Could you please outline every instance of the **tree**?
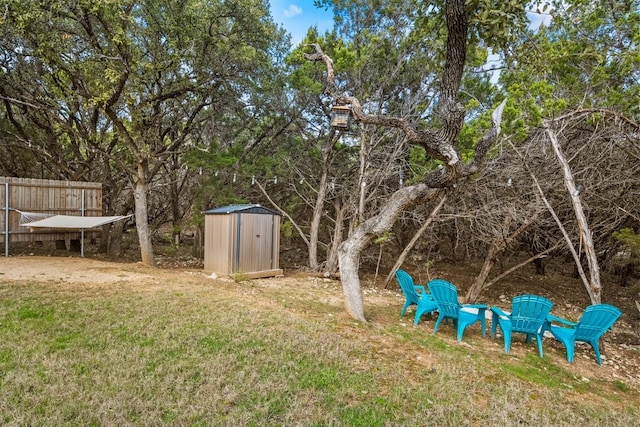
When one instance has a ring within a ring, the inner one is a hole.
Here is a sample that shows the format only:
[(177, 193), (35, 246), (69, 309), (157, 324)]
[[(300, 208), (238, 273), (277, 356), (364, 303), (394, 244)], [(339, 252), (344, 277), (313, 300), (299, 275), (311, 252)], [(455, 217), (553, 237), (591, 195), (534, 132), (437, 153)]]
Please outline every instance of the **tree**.
[[(143, 263), (153, 265), (154, 259), (148, 215), (148, 196), (153, 179), (167, 161), (186, 145), (214, 108), (232, 115), (235, 108), (241, 108), (254, 86), (256, 76), (270, 68), (274, 43), (284, 35), (272, 22), (264, 2), (257, 0), (240, 0), (229, 2), (204, 2), (196, 0), (182, 2), (106, 0), (88, 0), (79, 2), (7, 1), (5, 25), (14, 36), (14, 43), (8, 48), (11, 55), (21, 58), (40, 73), (31, 90), (50, 108), (63, 116), (68, 104), (60, 97), (61, 93), (83, 105), (85, 111), (96, 111), (99, 122), (108, 123), (117, 140), (118, 154), (110, 157), (125, 173), (133, 190), (136, 221)], [(104, 153), (108, 152), (104, 146), (99, 146)]]
[[(640, 23), (640, 14), (637, 0), (624, 0), (597, 4), (580, 0), (569, 2), (553, 2), (553, 19), (549, 25), (527, 32), (526, 36), (502, 53), (508, 68), (500, 78), (519, 108), (506, 111), (507, 122), (513, 124), (514, 144), (523, 154), (522, 162), (536, 184), (539, 192), (554, 220), (556, 229), (560, 229), (575, 263), (577, 274), (582, 280), (592, 303), (601, 303), (600, 261), (606, 259), (607, 248), (612, 247), (610, 234), (629, 220), (630, 204), (637, 197), (633, 186), (627, 184), (628, 174), (637, 169), (634, 161), (628, 161), (638, 154), (633, 135), (638, 126), (633, 122), (639, 111), (637, 107), (639, 60), (635, 27)], [(529, 142), (550, 149), (553, 157), (535, 155), (546, 160), (536, 165), (531, 155), (537, 151)], [(558, 193), (558, 182), (563, 182), (566, 188), (562, 194)]]
[(492, 127), (475, 146), (473, 157), (468, 162), (462, 159), (456, 144), (465, 118), (465, 109), (458, 97), (465, 67), (469, 32), (469, 12), (463, 0), (448, 0), (442, 10), (446, 18), (447, 38), (443, 71), (439, 87), (439, 99), (436, 111), (440, 123), (439, 127), (430, 127), (423, 129), (402, 118), (368, 114), (357, 97), (342, 93), (334, 81), (333, 61), (322, 50), (318, 44), (314, 44), (314, 52), (305, 55), (308, 60), (324, 62), (327, 70), (327, 92), (337, 104), (350, 106), (354, 118), (361, 124), (397, 128), (404, 132), (409, 144), (421, 146), (429, 156), (442, 162), (443, 167), (427, 175), (423, 183), (398, 189), (380, 209), (377, 214), (361, 223), (341, 245), (339, 254), (340, 270), (347, 312), (357, 320), (366, 321), (358, 272), (358, 259), (361, 251), (371, 240), (388, 230), (403, 211), (418, 204), (433, 200), (459, 180), (478, 172), (483, 165), (487, 151), (497, 138), (500, 131), (500, 121), (505, 102), (503, 101), (493, 114)]

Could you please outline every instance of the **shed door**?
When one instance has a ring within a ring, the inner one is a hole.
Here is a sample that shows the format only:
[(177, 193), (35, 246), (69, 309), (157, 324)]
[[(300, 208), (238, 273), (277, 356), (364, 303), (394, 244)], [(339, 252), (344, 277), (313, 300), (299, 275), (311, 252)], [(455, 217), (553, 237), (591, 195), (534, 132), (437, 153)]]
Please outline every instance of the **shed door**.
[(261, 214), (245, 214), (240, 214), (239, 235), (238, 244), (237, 272), (242, 272), (247, 273), (270, 270), (272, 269), (273, 245), (273, 216)]

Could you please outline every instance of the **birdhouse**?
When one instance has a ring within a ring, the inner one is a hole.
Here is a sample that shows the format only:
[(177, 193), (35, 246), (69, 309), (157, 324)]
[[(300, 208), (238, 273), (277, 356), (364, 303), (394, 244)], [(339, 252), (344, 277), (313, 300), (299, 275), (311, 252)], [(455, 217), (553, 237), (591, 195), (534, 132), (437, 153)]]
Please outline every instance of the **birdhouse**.
[(332, 127), (345, 129), (349, 127), (350, 122), (351, 114), (350, 108), (346, 106), (337, 105), (332, 107), (331, 120), (331, 125)]

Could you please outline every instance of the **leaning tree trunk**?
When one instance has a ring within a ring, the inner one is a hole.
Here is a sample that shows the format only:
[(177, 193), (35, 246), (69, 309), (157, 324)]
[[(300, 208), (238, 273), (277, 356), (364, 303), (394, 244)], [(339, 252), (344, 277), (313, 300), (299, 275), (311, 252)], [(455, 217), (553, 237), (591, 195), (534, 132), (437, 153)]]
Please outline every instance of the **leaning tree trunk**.
[(473, 284), (469, 289), (464, 299), (465, 303), (475, 303), (483, 290), (487, 288), (492, 282), (487, 282), (490, 274), (498, 259), (499, 254), (503, 252), (506, 248), (522, 235), (536, 220), (540, 212), (536, 212), (530, 216), (515, 230), (509, 234), (509, 228), (513, 219), (508, 213), (505, 217), (502, 224), (502, 234), (496, 238), (489, 249), (480, 272), (476, 277)]
[[(579, 195), (580, 191), (576, 189), (575, 181), (568, 162), (561, 149), (560, 144), (554, 132), (546, 120), (543, 124), (564, 175), (564, 182), (571, 199), (578, 226), (581, 245), (584, 250), (585, 256), (587, 260), (589, 271), (589, 279), (585, 285), (587, 291), (590, 297), (592, 304), (597, 304), (601, 303), (601, 293), (602, 289), (600, 277), (600, 271), (592, 236)], [(575, 261), (579, 264), (579, 258)]]
[(413, 186), (405, 187), (395, 192), (381, 210), (379, 214), (367, 220), (358, 226), (347, 240), (342, 243), (338, 253), (340, 273), (347, 312), (355, 319), (366, 322), (358, 269), (360, 254), (367, 244), (391, 228), (401, 213), (413, 206), (423, 203), (436, 196), (440, 192), (424, 184), (420, 184)]
[(414, 235), (410, 241), (403, 250), (385, 279), (384, 284), (385, 289), (392, 279), (396, 271), (404, 262), (404, 261), (419, 239), (433, 221), (444, 204), (448, 196), (445, 193), (436, 207), (431, 212), (423, 224)]
[(138, 163), (138, 171), (134, 192), (135, 210), (136, 226), (138, 234), (141, 254), (141, 261), (144, 265), (151, 266), (155, 265), (151, 236), (148, 221), (148, 201), (147, 164), (145, 160)]

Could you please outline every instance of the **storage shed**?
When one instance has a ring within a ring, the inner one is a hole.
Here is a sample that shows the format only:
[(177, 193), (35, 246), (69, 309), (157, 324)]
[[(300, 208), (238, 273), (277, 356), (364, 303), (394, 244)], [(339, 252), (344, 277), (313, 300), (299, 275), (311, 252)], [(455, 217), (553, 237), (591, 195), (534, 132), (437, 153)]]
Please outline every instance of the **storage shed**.
[(249, 278), (280, 276), (284, 273), (279, 267), (280, 229), (280, 215), (276, 212), (257, 204), (242, 204), (225, 206), (205, 211), (204, 271), (222, 274), (232, 274), (241, 273)]

